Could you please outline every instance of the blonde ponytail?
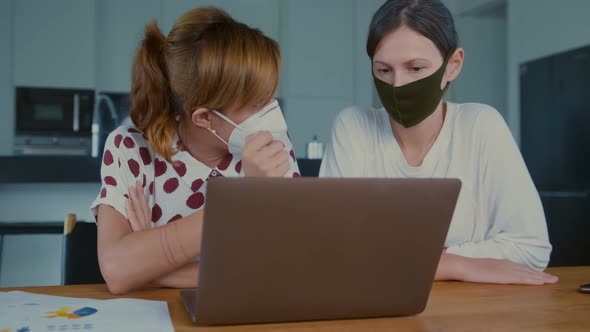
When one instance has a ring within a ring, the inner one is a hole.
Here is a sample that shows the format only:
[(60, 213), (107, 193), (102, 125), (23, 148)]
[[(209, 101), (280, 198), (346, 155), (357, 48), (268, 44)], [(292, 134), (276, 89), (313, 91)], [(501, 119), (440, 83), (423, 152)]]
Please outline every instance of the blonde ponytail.
[(155, 21), (151, 21), (145, 28), (145, 36), (134, 58), (132, 74), (131, 109), (130, 116), (137, 129), (143, 132), (153, 149), (170, 162), (173, 154), (172, 145), (176, 130), (176, 123), (173, 111), (173, 92), (171, 91), (166, 62), (166, 51), (168, 42)]

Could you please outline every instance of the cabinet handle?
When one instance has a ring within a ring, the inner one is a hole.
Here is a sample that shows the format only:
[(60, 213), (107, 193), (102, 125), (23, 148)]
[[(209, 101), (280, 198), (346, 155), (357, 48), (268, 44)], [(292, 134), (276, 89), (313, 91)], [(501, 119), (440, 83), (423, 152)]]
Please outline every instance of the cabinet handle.
[(79, 132), (80, 128), (80, 98), (79, 94), (74, 94), (73, 107), (73, 130), (75, 133)]

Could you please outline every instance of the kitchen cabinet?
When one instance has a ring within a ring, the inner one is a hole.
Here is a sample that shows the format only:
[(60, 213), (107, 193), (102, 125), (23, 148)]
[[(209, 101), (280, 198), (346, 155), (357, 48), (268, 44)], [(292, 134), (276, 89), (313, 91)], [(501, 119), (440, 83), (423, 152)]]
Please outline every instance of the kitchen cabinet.
[(17, 86), (31, 86), (65, 88), (77, 88), (92, 89), (95, 85), (95, 65), (96, 61), (95, 32), (95, 7), (97, 0), (19, 0), (13, 2), (13, 84)]
[(97, 46), (96, 89), (99, 91), (127, 93), (131, 90), (131, 72), (134, 55), (144, 35), (144, 30), (146, 23), (154, 19), (160, 20), (161, 0), (102, 0), (97, 3)]
[(553, 246), (551, 266), (590, 265), (590, 242), (588, 236), (590, 229), (590, 177), (587, 172), (590, 167), (590, 114), (587, 100), (588, 80), (590, 73), (590, 47), (587, 46), (523, 63), (520, 67), (521, 135), (521, 147), (523, 156), (532, 178), (540, 193), (546, 216), (550, 240)]

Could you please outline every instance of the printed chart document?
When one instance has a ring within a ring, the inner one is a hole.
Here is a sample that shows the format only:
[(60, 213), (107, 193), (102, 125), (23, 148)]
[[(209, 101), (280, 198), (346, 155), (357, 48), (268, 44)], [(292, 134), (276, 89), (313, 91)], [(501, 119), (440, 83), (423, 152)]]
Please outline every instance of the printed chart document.
[(110, 332), (115, 331), (174, 332), (166, 301), (154, 301), (134, 299), (119, 299), (101, 300), (65, 297), (43, 295), (16, 291), (10, 292), (0, 292), (0, 332), (46, 332), (77, 331)]

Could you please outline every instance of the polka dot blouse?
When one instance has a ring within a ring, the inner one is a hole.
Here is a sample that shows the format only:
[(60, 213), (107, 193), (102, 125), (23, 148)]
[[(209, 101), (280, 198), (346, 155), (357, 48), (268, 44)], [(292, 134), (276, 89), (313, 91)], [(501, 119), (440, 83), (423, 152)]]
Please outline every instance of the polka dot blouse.
[[(92, 213), (97, 217), (97, 207), (102, 204), (109, 205), (127, 218), (125, 203), (129, 196), (129, 187), (140, 181), (143, 186), (151, 213), (151, 217), (154, 227), (161, 226), (194, 213), (203, 208), (205, 202), (207, 182), (211, 178), (220, 176), (227, 177), (243, 177), (242, 163), (238, 156), (228, 155), (218, 166), (212, 169), (191, 156), (187, 151), (180, 150), (172, 159), (173, 163), (169, 163), (159, 154), (154, 151), (144, 136), (133, 127), (121, 126), (109, 135), (106, 142), (101, 169), (102, 186), (96, 199), (91, 206)], [(290, 152), (290, 157), (291, 168), (286, 176), (295, 178), (300, 176), (291, 141), (285, 141), (285, 146)], [(172, 143), (175, 150), (178, 146), (178, 135)]]

